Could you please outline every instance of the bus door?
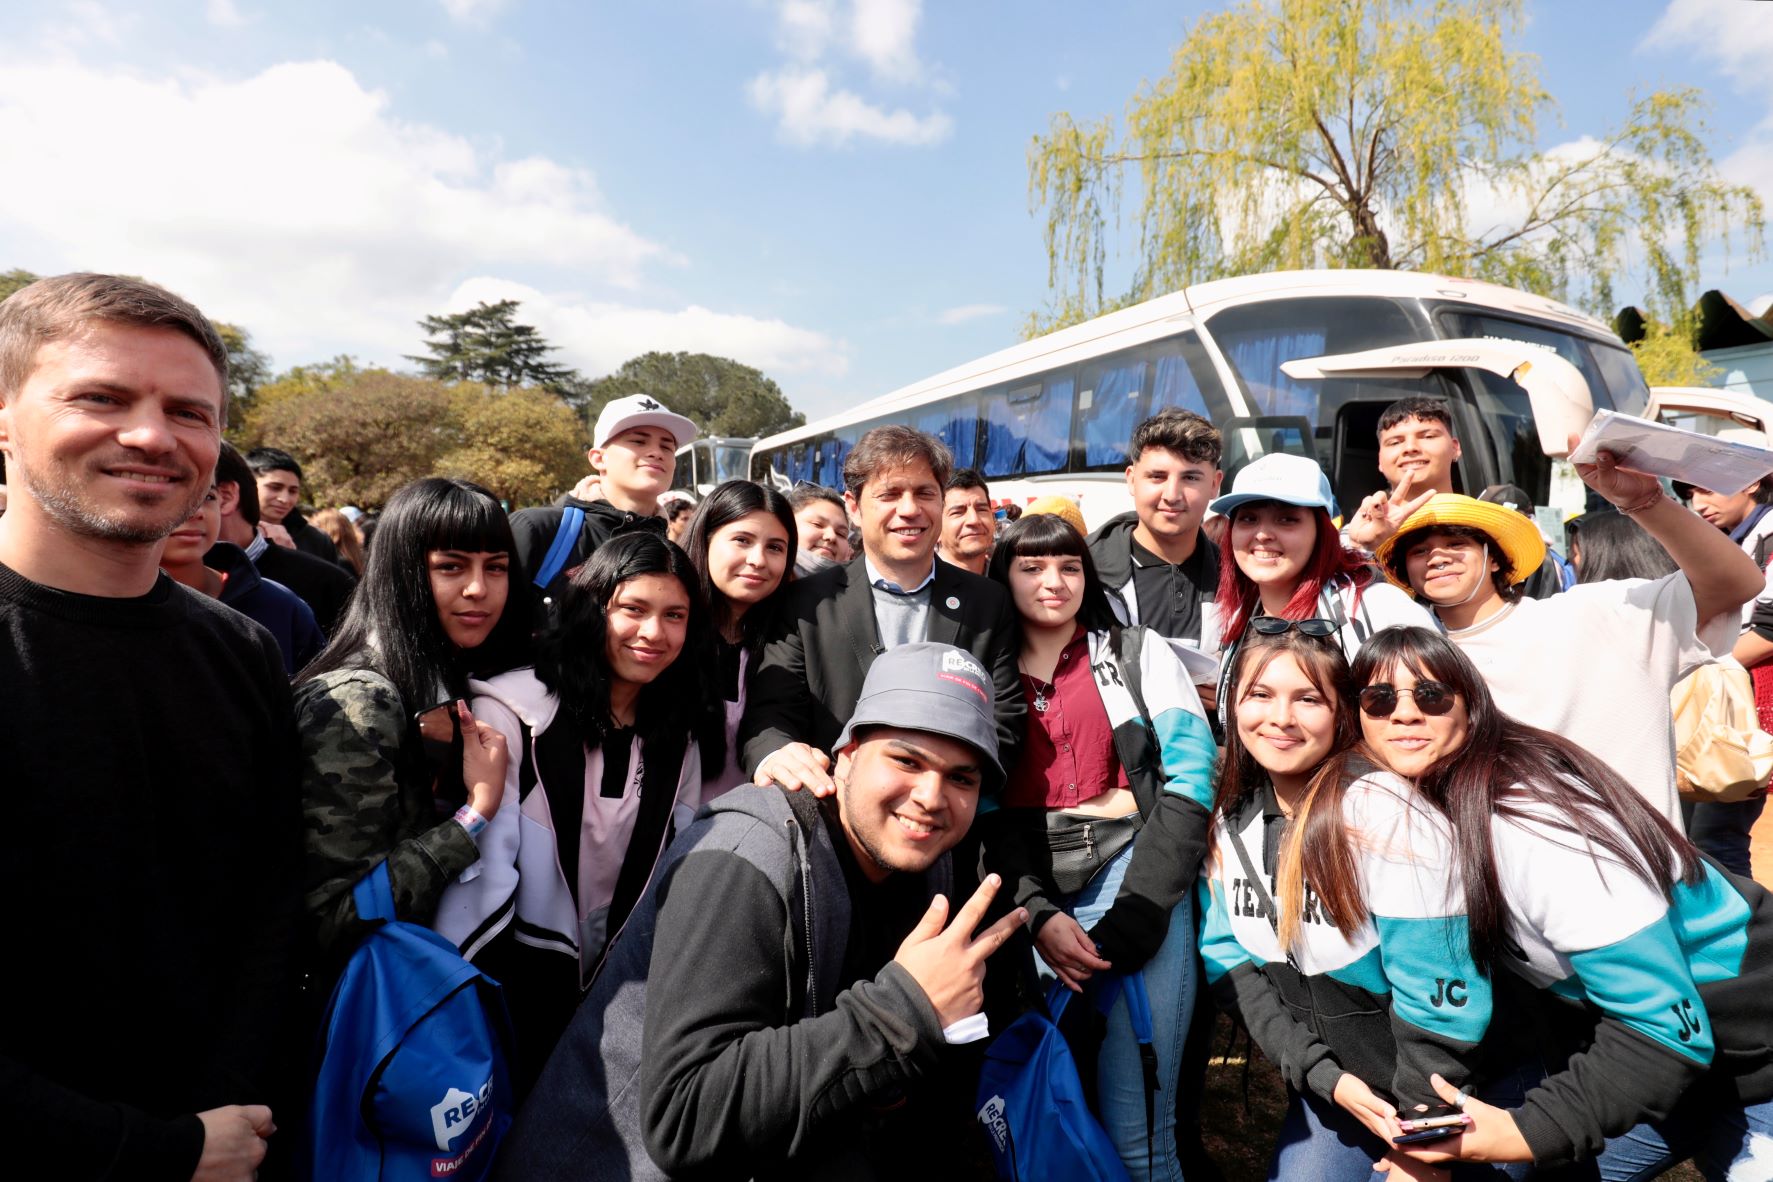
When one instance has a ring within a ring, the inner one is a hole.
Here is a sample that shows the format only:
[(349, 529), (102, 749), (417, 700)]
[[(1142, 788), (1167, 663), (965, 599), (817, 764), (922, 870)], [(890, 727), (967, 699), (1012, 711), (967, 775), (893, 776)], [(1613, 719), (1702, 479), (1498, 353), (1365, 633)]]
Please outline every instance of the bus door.
[(1315, 461), (1319, 459), (1313, 438), (1314, 428), (1310, 419), (1296, 415), (1234, 416), (1219, 423), (1223, 443), (1220, 467), (1224, 473), (1223, 488), (1229, 491), (1240, 469), (1263, 455), (1278, 453), (1297, 455)]
[[(1435, 373), (1451, 377), (1463, 369), (1507, 380), (1524, 393), (1529, 420), (1510, 440), (1491, 439), (1479, 421), (1470, 396), (1454, 399), (1455, 417), (1468, 463), (1466, 492), (1474, 495), (1503, 472), (1500, 449), (1528, 448), (1547, 458), (1566, 456), (1568, 435), (1581, 433), (1593, 415), (1592, 395), (1581, 371), (1558, 355), (1529, 343), (1487, 339), (1457, 339), (1429, 341), (1361, 352), (1288, 361), (1280, 367), (1290, 377), (1304, 380), (1366, 376), (1421, 379)], [(1360, 487), (1353, 470), (1357, 465), (1372, 475), (1367, 491), (1383, 486), (1376, 469), (1376, 451), (1366, 452), (1374, 433), (1357, 439), (1361, 426), (1349, 420), (1335, 438), (1337, 454), (1329, 458), (1333, 484), (1346, 505), (1358, 504), (1358, 498), (1349, 499)], [(1547, 504), (1575, 511), (1583, 506), (1582, 486), (1571, 472), (1545, 489), (1529, 489), (1537, 499), (1544, 494)], [(1521, 467), (1511, 459), (1507, 472)], [(1378, 411), (1373, 411), (1372, 428), (1376, 428)]]

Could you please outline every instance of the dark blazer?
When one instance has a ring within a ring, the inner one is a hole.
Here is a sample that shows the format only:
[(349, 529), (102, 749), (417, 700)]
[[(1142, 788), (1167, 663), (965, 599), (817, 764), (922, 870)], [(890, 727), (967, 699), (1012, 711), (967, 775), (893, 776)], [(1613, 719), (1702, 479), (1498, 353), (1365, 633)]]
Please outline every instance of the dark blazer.
[[(859, 556), (846, 565), (830, 568), (792, 584), (751, 682), (739, 737), (743, 765), (750, 774), (772, 752), (791, 742), (803, 742), (828, 753), (854, 709), (868, 669), (882, 649), (863, 558)], [(927, 639), (966, 648), (990, 670), (995, 686), (1000, 762), (1012, 768), (1023, 738), (1027, 708), (1018, 672), (1019, 628), (1011, 596), (1002, 585), (936, 559)]]
[(255, 562), (261, 576), (285, 585), (309, 605), (321, 629), (329, 635), (335, 630), (357, 581), (342, 567), (301, 551), (270, 544)]

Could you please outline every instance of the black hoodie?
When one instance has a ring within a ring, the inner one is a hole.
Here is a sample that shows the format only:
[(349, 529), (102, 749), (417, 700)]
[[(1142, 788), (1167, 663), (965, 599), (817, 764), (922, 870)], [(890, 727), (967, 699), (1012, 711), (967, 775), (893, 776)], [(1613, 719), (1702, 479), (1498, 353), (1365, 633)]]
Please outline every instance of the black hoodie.
[(666, 522), (655, 515), (639, 515), (618, 508), (606, 500), (584, 501), (568, 496), (555, 505), (520, 510), (511, 516), (511, 522), (520, 562), (529, 579), (533, 579), (559, 532), (567, 508), (576, 507), (584, 512), (584, 520), (566, 563), (545, 588), (537, 589), (543, 600), (557, 599), (572, 573), (590, 558), (595, 549), (620, 530), (627, 528), (646, 528), (664, 532)]

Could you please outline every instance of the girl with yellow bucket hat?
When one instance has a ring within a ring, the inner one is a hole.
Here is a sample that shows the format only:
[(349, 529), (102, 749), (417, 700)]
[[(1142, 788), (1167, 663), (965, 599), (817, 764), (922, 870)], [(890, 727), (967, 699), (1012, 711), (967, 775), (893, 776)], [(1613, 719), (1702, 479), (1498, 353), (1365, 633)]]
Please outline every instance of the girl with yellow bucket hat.
[(1455, 494), (1436, 494), (1378, 546), (1377, 556), (1391, 580), (1431, 606), (1448, 635), (1479, 668), (1502, 711), (1535, 726), (1558, 733), (1601, 756), (1673, 823), (1682, 824), (1675, 784), (1670, 689), (1693, 669), (1730, 649), (1739, 630), (1738, 608), (1764, 586), (1764, 576), (1728, 537), (1668, 497), (1655, 477), (1619, 468), (1605, 452), (1599, 464), (1576, 466), (1586, 483), (1656, 538), (1681, 569), (1662, 579), (1585, 583), (1545, 600), (1523, 599), (1516, 588), (1543, 562), (1545, 547), (1532, 521), (1506, 507)]

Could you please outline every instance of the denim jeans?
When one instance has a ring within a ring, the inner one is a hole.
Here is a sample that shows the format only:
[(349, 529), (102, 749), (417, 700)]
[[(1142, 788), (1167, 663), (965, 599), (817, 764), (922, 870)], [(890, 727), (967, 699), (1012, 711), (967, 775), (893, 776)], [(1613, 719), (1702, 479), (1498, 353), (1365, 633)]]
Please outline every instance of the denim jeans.
[(1727, 803), (1697, 802), (1683, 804), (1683, 812), (1689, 837), (1698, 848), (1715, 859), (1728, 870), (1745, 878), (1752, 877), (1750, 834), (1766, 803), (1764, 795), (1747, 800)]
[[(1147, 1139), (1146, 1098), (1143, 1069), (1124, 997), (1117, 999), (1107, 1017), (1107, 1031), (1098, 1059), (1099, 1119), (1118, 1149), (1128, 1173), (1134, 1180), (1155, 1179), (1178, 1182), (1183, 1178), (1176, 1140), (1176, 1091), (1179, 1069), (1196, 997), (1195, 960), (1196, 933), (1191, 892), (1171, 912), (1169, 932), (1159, 950), (1142, 968), (1153, 1020), (1153, 1044), (1158, 1063), (1158, 1090), (1153, 1107), (1153, 1126)], [(1064, 903), (1065, 909), (1087, 932), (1113, 905), (1137, 841), (1105, 865), (1083, 889)], [(1044, 980), (1052, 981), (1052, 971), (1036, 954), (1037, 969)]]
[[(1392, 1175), (1376, 1173), (1371, 1166), (1388, 1148), (1353, 1116), (1334, 1103), (1315, 1096), (1290, 1092), (1290, 1102), (1268, 1175), (1270, 1182), (1284, 1182), (1308, 1178), (1325, 1182), (1386, 1182)], [(1451, 1171), (1454, 1182), (1483, 1182), (1532, 1179), (1576, 1182), (1597, 1177), (1592, 1163), (1536, 1172), (1531, 1163), (1486, 1164), (1457, 1162)], [(1515, 1108), (1548, 1072), (1537, 1062), (1522, 1064), (1473, 1089), (1477, 1098), (1501, 1108)]]
[(1768, 1182), (1773, 1179), (1773, 1100), (1744, 1106), (1722, 1087), (1708, 1082), (1689, 1090), (1663, 1122), (1641, 1124), (1621, 1136), (1610, 1139), (1598, 1162), (1603, 1182), (1647, 1182), (1679, 1162), (1692, 1158), (1707, 1182)]

